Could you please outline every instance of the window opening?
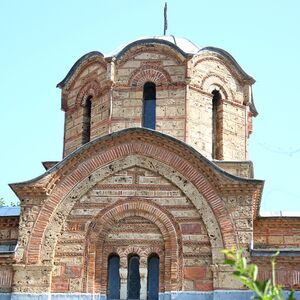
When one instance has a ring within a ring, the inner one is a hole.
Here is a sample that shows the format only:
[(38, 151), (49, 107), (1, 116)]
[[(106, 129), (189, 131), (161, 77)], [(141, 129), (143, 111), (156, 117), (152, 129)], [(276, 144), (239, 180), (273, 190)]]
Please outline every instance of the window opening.
[(142, 126), (147, 128), (154, 129), (155, 129), (156, 117), (156, 86), (154, 83), (150, 82), (146, 82), (144, 86), (143, 93), (143, 115)]
[(128, 294), (127, 298), (130, 299), (139, 299), (140, 297), (140, 290), (141, 286), (140, 282), (139, 261), (139, 256), (137, 255), (130, 255), (128, 261), (128, 269), (127, 288), (127, 294)]
[(221, 95), (219, 91), (217, 90), (213, 90), (212, 92), (213, 96), (212, 101), (212, 158), (215, 159), (222, 159), (221, 146), (222, 148), (221, 141), (221, 113), (219, 107), (220, 107), (221, 99)]
[(120, 264), (120, 259), (118, 255), (114, 254), (113, 254), (108, 257), (108, 281), (107, 290), (107, 299), (120, 299), (120, 276), (119, 272)]
[(86, 101), (83, 112), (83, 118), (82, 139), (82, 143), (84, 144), (90, 141), (91, 133), (91, 117), (92, 101), (92, 96), (90, 96)]
[(152, 254), (148, 259), (148, 273), (147, 292), (147, 299), (150, 300), (158, 300), (159, 288), (159, 258), (157, 254)]

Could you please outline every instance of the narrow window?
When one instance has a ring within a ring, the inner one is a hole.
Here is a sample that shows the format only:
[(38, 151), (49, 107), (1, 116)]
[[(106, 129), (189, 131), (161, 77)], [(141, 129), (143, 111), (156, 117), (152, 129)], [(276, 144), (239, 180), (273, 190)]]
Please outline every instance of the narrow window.
[(113, 254), (108, 257), (108, 268), (107, 295), (107, 299), (120, 299), (120, 277), (119, 273), (120, 261), (119, 255)]
[(159, 258), (157, 254), (153, 254), (149, 256), (148, 261), (148, 273), (147, 292), (147, 299), (150, 300), (158, 300), (159, 288)]
[(140, 299), (140, 290), (141, 286), (140, 281), (139, 262), (139, 256), (137, 255), (130, 255), (128, 261), (128, 272), (127, 287), (128, 299)]
[(221, 101), (221, 95), (219, 91), (217, 90), (213, 90), (212, 92), (213, 96), (212, 101), (212, 158), (214, 159), (218, 159), (218, 160), (222, 159), (222, 134), (221, 130), (222, 130), (221, 126), (222, 118), (221, 105), (220, 107)]
[(143, 117), (142, 126), (147, 128), (154, 129), (155, 129), (156, 117), (156, 88), (155, 84), (151, 82), (147, 82), (144, 86), (143, 95)]
[(83, 109), (83, 126), (82, 131), (82, 143), (84, 144), (90, 141), (91, 131), (91, 112), (92, 104), (91, 100), (92, 98), (90, 95), (86, 101), (85, 105)]

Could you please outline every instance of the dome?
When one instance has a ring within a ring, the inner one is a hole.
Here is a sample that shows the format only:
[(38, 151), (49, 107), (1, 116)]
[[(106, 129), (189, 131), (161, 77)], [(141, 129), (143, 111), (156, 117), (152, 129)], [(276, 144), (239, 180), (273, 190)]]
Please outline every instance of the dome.
[(176, 37), (172, 35), (167, 35), (169, 36), (147, 36), (139, 38), (138, 39), (128, 43), (122, 45), (113, 51), (104, 56), (109, 57), (119, 57), (121, 56), (128, 50), (132, 47), (139, 45), (151, 43), (164, 44), (176, 49), (184, 55), (186, 56), (189, 55), (193, 55), (197, 53), (200, 49), (198, 46), (189, 40), (185, 38)]

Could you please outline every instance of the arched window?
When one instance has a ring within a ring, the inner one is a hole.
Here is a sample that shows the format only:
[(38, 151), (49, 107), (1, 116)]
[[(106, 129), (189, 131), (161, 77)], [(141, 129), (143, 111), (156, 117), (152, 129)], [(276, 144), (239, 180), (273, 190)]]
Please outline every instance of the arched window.
[(87, 98), (85, 105), (83, 109), (83, 118), (82, 137), (82, 144), (84, 144), (90, 141), (91, 131), (91, 117), (92, 101), (92, 96), (91, 96)]
[(154, 253), (149, 256), (148, 261), (148, 273), (147, 292), (147, 299), (150, 300), (158, 300), (159, 288), (159, 259), (158, 255)]
[(134, 254), (135, 255), (130, 255), (128, 259), (128, 269), (127, 288), (127, 299), (140, 299), (140, 291), (141, 285), (140, 281), (139, 262), (139, 256)]
[(107, 291), (107, 299), (120, 299), (120, 277), (119, 272), (120, 264), (120, 260), (119, 256), (115, 254), (111, 254), (108, 258), (108, 270)]
[(156, 117), (156, 86), (154, 83), (150, 82), (146, 82), (144, 85), (143, 94), (143, 115), (142, 126), (147, 128), (154, 129), (155, 129)]
[(215, 89), (215, 90), (212, 91), (213, 96), (212, 101), (212, 158), (214, 159), (218, 159), (218, 160), (222, 159), (223, 154), (222, 151), (222, 130), (221, 126), (222, 122), (221, 101), (221, 95), (219, 91)]

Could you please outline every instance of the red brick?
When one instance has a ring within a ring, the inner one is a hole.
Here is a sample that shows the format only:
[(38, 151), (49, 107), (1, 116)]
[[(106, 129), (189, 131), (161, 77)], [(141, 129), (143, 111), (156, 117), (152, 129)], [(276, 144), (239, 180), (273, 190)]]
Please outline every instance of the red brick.
[(67, 292), (69, 289), (69, 281), (66, 279), (58, 278), (54, 278), (52, 281), (52, 291), (55, 292)]
[(183, 234), (201, 234), (202, 230), (201, 232), (201, 225), (198, 223), (189, 223), (187, 224), (181, 224), (181, 230)]
[(198, 291), (209, 291), (213, 290), (213, 284), (212, 282), (202, 281), (196, 281), (195, 284), (195, 290)]
[(191, 280), (197, 280), (204, 279), (206, 275), (206, 267), (185, 267), (184, 270), (184, 278)]

